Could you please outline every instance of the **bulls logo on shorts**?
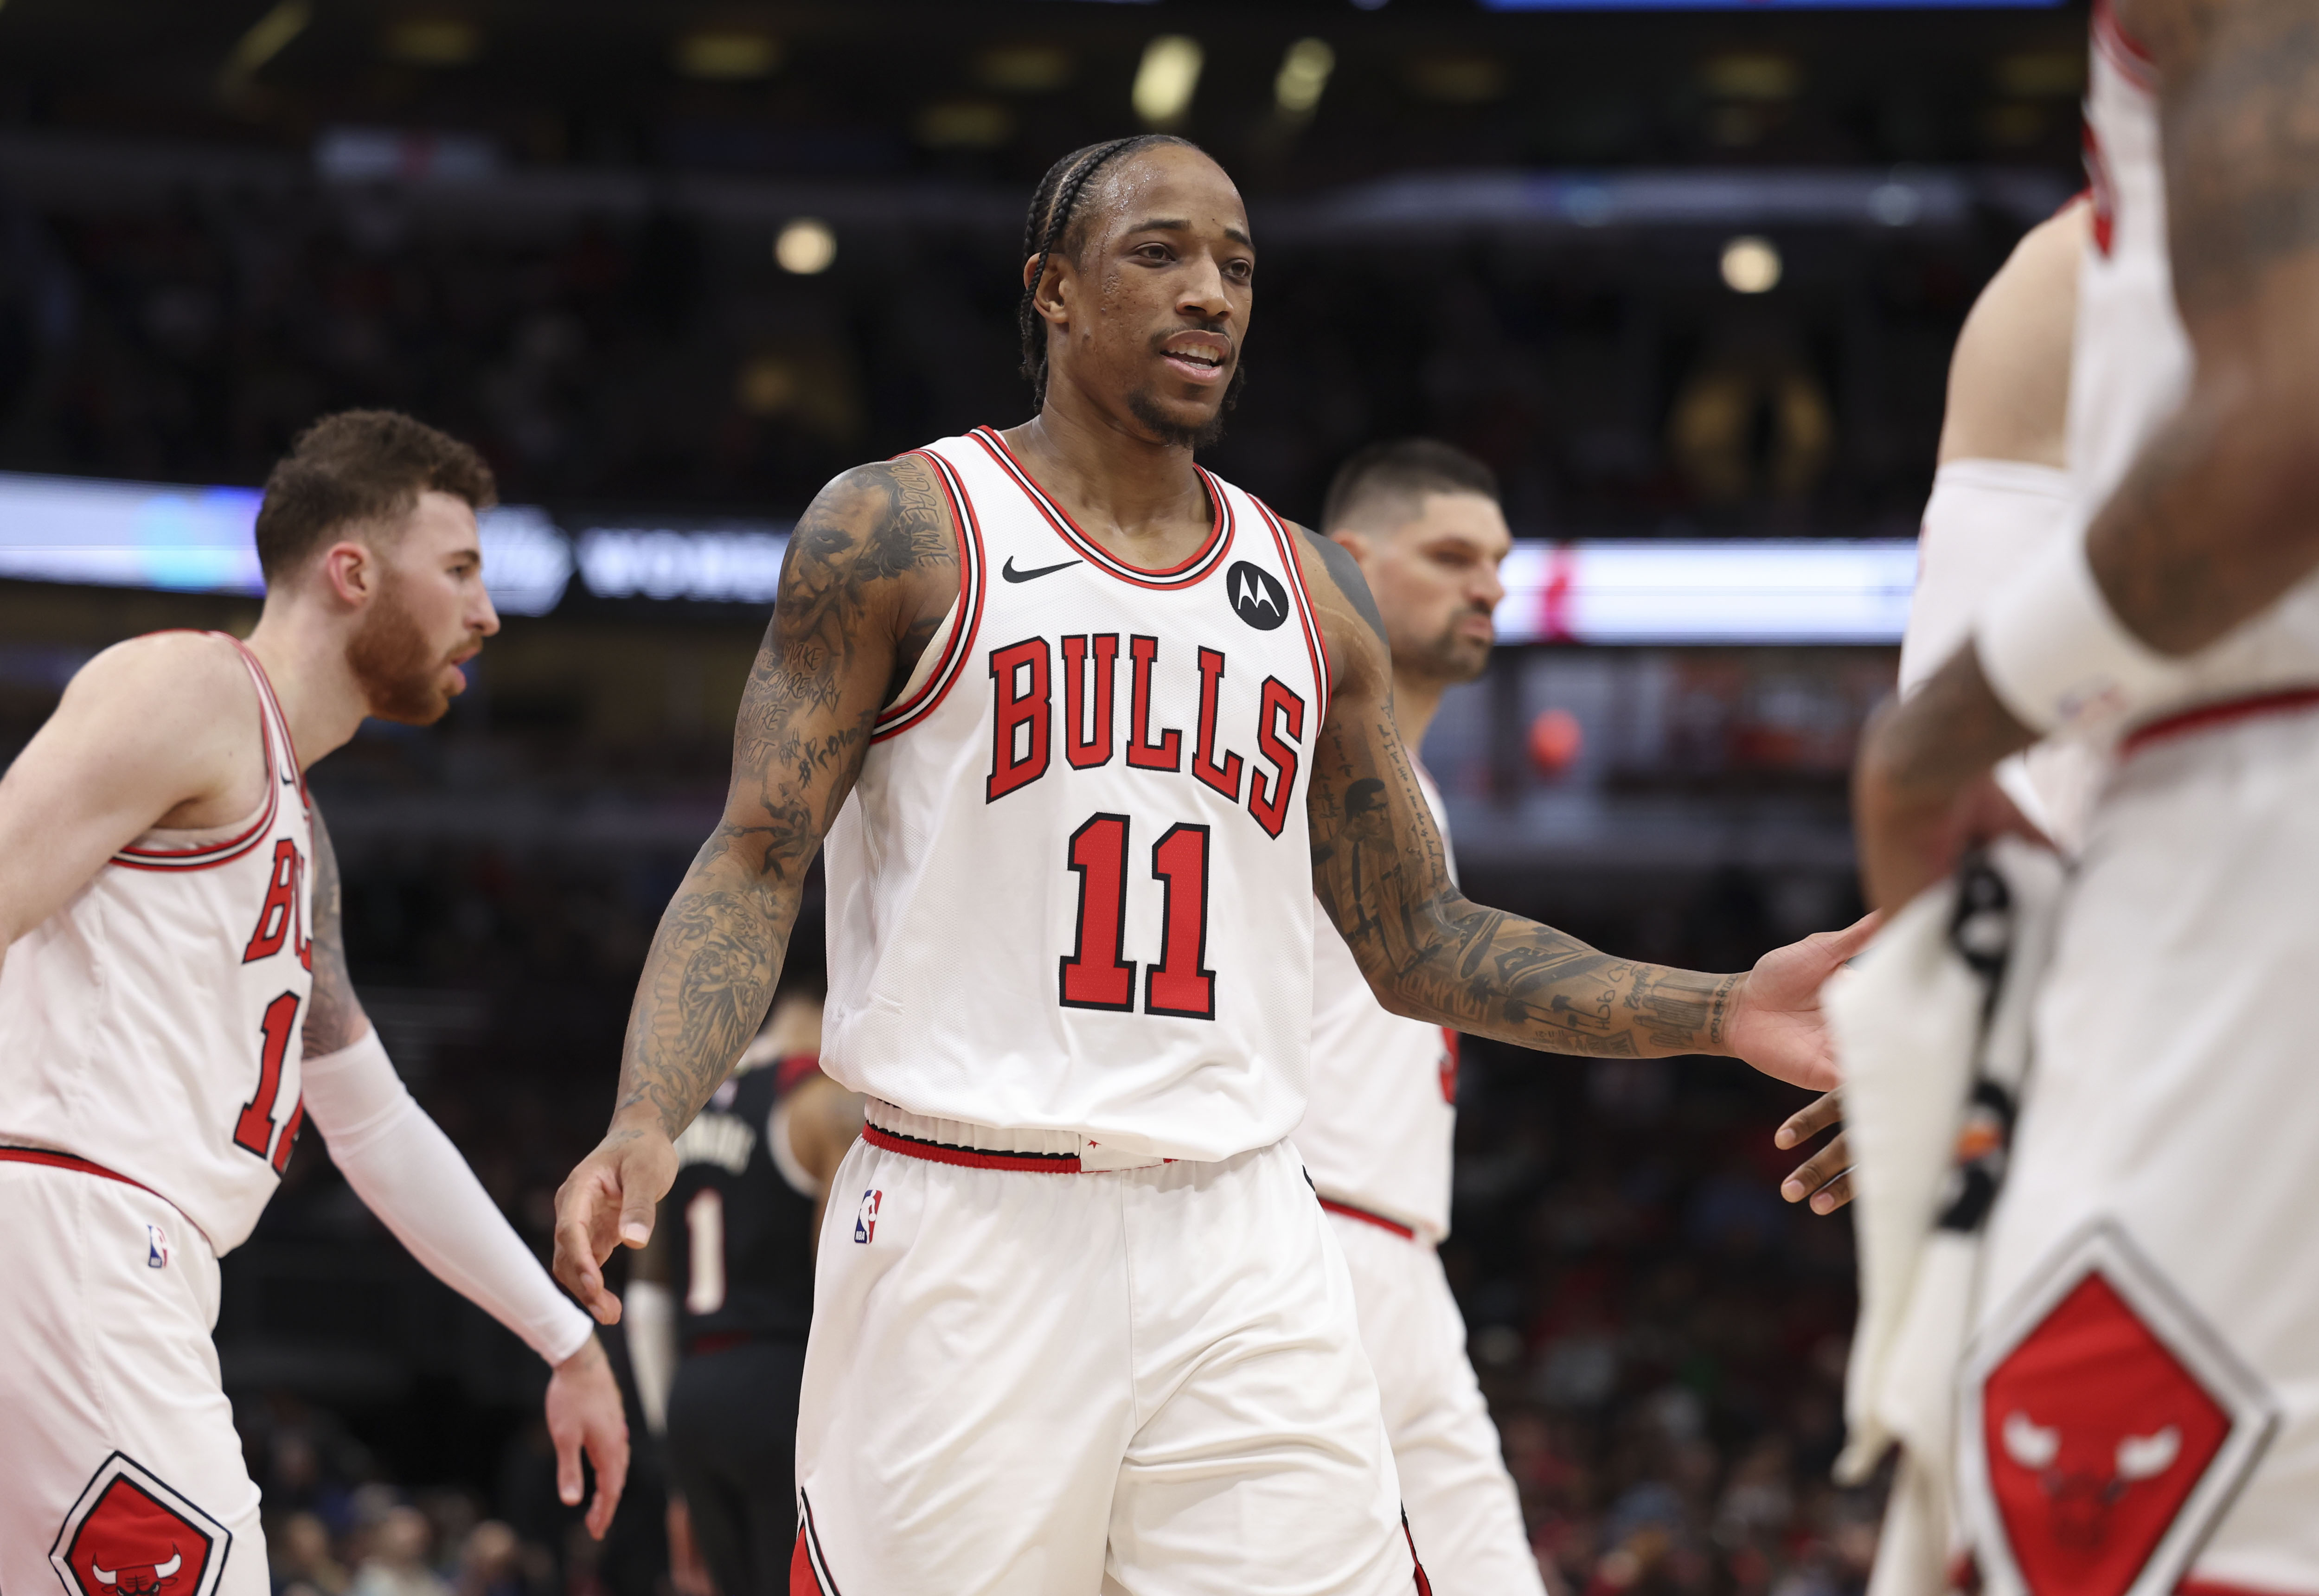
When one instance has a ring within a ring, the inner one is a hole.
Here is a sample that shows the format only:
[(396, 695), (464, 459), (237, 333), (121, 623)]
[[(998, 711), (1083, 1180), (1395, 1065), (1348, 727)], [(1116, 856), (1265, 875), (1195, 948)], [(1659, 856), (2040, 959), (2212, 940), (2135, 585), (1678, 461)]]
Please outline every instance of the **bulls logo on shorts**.
[(2042, 1596), (2161, 1596), (2172, 1591), (2270, 1438), (2278, 1418), (2261, 1381), (2113, 1224), (2084, 1231), (2034, 1277), (2039, 1284), (1981, 1345), (1967, 1370), (1965, 1467), (1968, 1510), (1999, 1589), (2026, 1589)]
[(232, 1536), (221, 1524), (133, 1461), (116, 1451), (97, 1470), (66, 1518), (50, 1552), (50, 1561), (70, 1591), (80, 1596), (212, 1596), (221, 1576)]

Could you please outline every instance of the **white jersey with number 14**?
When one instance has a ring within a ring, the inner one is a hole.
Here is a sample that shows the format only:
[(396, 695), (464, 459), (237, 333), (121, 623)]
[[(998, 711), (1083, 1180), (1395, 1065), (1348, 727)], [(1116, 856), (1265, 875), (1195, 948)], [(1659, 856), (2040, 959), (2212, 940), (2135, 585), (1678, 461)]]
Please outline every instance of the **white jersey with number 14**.
[(221, 1255), (246, 1239), (277, 1185), (303, 1118), (299, 1087), (303, 1010), (311, 991), (310, 889), (312, 826), (302, 776), (278, 704), (259, 663), (236, 642), (255, 688), (266, 786), (257, 809), (236, 824), (203, 832), (150, 830), (115, 854), (66, 906), (11, 944), (0, 967), (0, 1149), (32, 1149), (86, 1160), (149, 1189), (184, 1213)]

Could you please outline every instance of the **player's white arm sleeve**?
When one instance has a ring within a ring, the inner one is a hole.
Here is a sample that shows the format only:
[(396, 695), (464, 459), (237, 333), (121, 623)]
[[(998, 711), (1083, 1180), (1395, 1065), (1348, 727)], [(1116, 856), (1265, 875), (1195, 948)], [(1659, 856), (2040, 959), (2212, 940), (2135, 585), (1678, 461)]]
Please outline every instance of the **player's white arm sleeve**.
[(1901, 647), (1899, 687), (1905, 695), (1930, 676), (1966, 642), (1986, 601), (2070, 526), (2074, 505), (2068, 473), (2052, 466), (2008, 460), (1967, 459), (1949, 462), (1938, 469), (1921, 523), (1918, 578)]
[(590, 1319), (564, 1296), (493, 1203), (450, 1140), (409, 1095), (374, 1030), (350, 1047), (302, 1062), (302, 1093), (307, 1115), (325, 1138), (333, 1161), (362, 1200), (429, 1271), (506, 1325), (553, 1366), (582, 1348), (593, 1331)]
[(667, 1402), (676, 1366), (676, 1310), (672, 1292), (661, 1282), (632, 1279), (624, 1290), (622, 1322), (638, 1401), (648, 1431), (655, 1437), (665, 1433)]

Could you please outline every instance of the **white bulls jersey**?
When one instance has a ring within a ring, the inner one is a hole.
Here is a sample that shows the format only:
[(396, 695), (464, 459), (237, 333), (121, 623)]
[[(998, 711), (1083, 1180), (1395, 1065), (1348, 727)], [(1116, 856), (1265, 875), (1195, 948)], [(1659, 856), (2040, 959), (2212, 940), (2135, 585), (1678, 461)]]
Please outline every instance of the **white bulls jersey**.
[[(1436, 1244), (1448, 1233), (1457, 1039), (1442, 1027), (1394, 1014), (1380, 1005), (1342, 936), (1316, 907), (1313, 1030), (1313, 1101), (1295, 1139), (1320, 1196), (1395, 1221)], [(1448, 854), (1446, 818), (1439, 791), (1421, 767), (1415, 771)]]
[(1327, 658), (1286, 527), (1253, 498), (1204, 472), (1215, 526), (1198, 553), (1169, 572), (1123, 564), (1079, 530), (987, 428), (920, 450), (945, 487), (960, 535), (961, 596), (907, 688), (880, 718), (861, 776), (826, 841), (830, 978), (823, 1068), (842, 1084), (921, 1115), (987, 1126), (1072, 1131), (1125, 1155), (1216, 1160), (1278, 1141), (1304, 1114), (1310, 1031), (1313, 901), (1305, 803), (1313, 751), (1326, 710)]
[[(2079, 526), (2090, 519), (2111, 496), (2151, 436), (2178, 409), (2189, 383), (2194, 361), (2172, 292), (2158, 105), (2153, 68), (2147, 56), (2121, 29), (2107, 2), (2096, 5), (2087, 109), (2086, 149), (2094, 206), (2092, 239), (2080, 271), (2068, 428), (2070, 458), (2081, 500)], [(2319, 678), (2319, 575), (2301, 582), (2278, 604), (2188, 662), (2178, 687), (2143, 717), (2157, 719), (2195, 703), (2310, 684)]]
[(278, 705), (257, 660), (242, 649), (257, 695), (267, 782), (257, 811), (232, 825), (202, 831), (150, 830), (116, 854), (65, 907), (9, 945), (0, 969), (0, 1147), (39, 1148), (87, 1160), (149, 1188), (185, 1213), (221, 1255), (245, 1240), (277, 1185), (302, 1119), (299, 1084), (303, 1011), (311, 986), (309, 898), (311, 822), (300, 767)]

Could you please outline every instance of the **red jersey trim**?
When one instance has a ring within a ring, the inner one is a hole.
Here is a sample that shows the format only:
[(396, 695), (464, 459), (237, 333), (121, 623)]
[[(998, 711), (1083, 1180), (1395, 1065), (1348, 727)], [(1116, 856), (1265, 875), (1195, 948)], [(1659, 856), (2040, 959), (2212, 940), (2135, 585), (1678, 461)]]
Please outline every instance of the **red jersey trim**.
[(56, 1168), (97, 1177), (132, 1187), (156, 1198), (185, 1220), (208, 1242), (207, 1234), (177, 1205), (144, 1183), (88, 1159), (53, 1150), (0, 1144), (0, 1162), (14, 1162)]
[(865, 1124), (861, 1136), (871, 1145), (923, 1160), (961, 1167), (1024, 1172), (1076, 1174), (1084, 1172), (1078, 1154), (992, 1151), (939, 1143), (891, 1132), (873, 1124)]
[(1317, 738), (1320, 725), (1326, 721), (1331, 694), (1331, 662), (1323, 635), (1297, 556), (1295, 537), (1270, 507), (1250, 494), (1250, 499), (1272, 534), (1298, 608), (1299, 617), (1314, 674), (1318, 711), (1313, 735)]
[[(129, 869), (161, 872), (206, 870), (227, 864), (250, 852), (269, 834), (278, 813), (279, 798), (274, 724), (280, 712), (264, 672), (247, 648), (228, 634), (212, 632), (202, 635), (226, 637), (241, 655), (259, 690), (260, 726), (266, 798), (263, 811), (250, 828), (229, 839), (196, 849), (180, 851), (124, 848), (113, 853), (112, 862)], [(294, 747), (284, 725), (282, 741), (294, 761)], [(298, 784), (302, 799), (304, 796), (302, 776)]]
[(2319, 686), (2276, 691), (2202, 705), (2154, 721), (2134, 731), (2120, 744), (2120, 759), (2128, 757), (2156, 742), (2263, 715), (2284, 714), (2319, 707)]
[(1413, 1228), (1373, 1211), (1320, 1195), (1318, 1201), (1323, 1210), (1348, 1218), (1359, 1221), (1391, 1232), (1405, 1240), (1415, 1241), (1417, 1233)]
[(252, 651), (239, 640), (230, 638), (248, 664), (259, 686), (264, 701), (271, 709), (275, 724), (280, 733), (292, 769), (296, 774), (295, 784), (302, 805), (309, 803), (302, 765), (298, 758), (294, 739), (268, 675)]
[(1202, 470), (1200, 475), (1210, 494), (1215, 519), (1208, 540), (1186, 561), (1166, 570), (1151, 570), (1133, 565), (1113, 555), (1082, 530), (1059, 503), (1052, 500), (1015, 457), (995, 430), (985, 426), (970, 434), (1014, 480), (1062, 539), (1098, 570), (1135, 585), (1161, 590), (1192, 587), (1219, 567), (1231, 546), (1235, 529), (1229, 500), (1220, 491), (1214, 479)]
[(2116, 18), (2112, 0), (2095, 0), (2090, 31), (2096, 46), (2132, 85), (2146, 91), (2155, 88), (2158, 68), (2147, 48), (2125, 30)]
[(816, 1519), (808, 1495), (801, 1488), (798, 1493), (802, 1516), (790, 1570), (789, 1596), (843, 1596), (828, 1572), (826, 1554), (821, 1547)]
[(961, 584), (958, 621), (942, 655), (916, 694), (882, 711), (873, 725), (872, 743), (881, 741), (922, 722), (936, 709), (961, 675), (979, 630), (987, 587), (987, 559), (970, 495), (951, 464), (929, 449), (910, 451), (932, 464), (950, 501), (960, 561)]

